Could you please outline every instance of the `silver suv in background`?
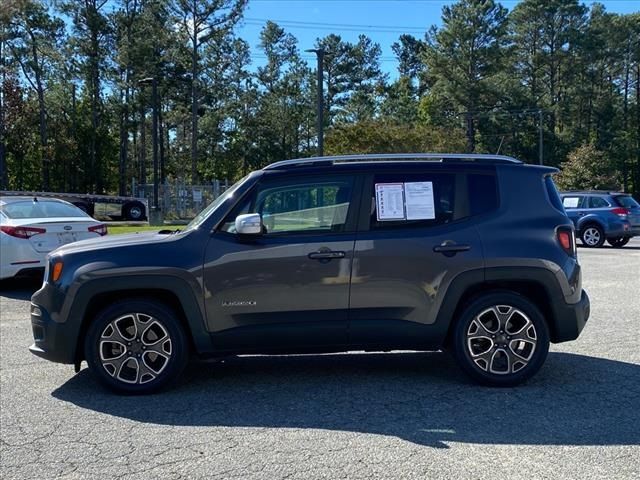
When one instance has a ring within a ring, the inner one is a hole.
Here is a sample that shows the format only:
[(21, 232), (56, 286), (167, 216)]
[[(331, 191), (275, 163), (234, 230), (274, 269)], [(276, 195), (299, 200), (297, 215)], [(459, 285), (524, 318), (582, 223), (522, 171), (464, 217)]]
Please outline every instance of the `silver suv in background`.
[(601, 247), (606, 240), (612, 247), (622, 247), (627, 244), (632, 237), (640, 235), (640, 205), (631, 195), (617, 192), (595, 191), (571, 191), (561, 193), (564, 208), (568, 216), (573, 222), (579, 237), (586, 247)]

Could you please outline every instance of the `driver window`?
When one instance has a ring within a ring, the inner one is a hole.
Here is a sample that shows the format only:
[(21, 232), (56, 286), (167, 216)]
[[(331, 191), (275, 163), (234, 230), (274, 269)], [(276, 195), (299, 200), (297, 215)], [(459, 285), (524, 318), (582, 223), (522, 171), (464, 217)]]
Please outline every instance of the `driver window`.
[(253, 197), (253, 201), (247, 201), (245, 205), (233, 212), (223, 225), (222, 230), (231, 233), (235, 232), (235, 216), (245, 213), (259, 213), (262, 217), (265, 234), (313, 233), (318, 232), (344, 232), (352, 191), (352, 182), (350, 178), (324, 182), (307, 182), (273, 185), (261, 185)]

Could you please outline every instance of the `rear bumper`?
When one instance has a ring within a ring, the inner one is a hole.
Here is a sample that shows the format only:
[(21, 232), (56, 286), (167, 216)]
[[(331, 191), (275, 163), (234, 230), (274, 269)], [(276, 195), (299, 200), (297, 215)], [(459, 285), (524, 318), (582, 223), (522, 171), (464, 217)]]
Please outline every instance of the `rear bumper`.
[(590, 301), (586, 291), (582, 290), (580, 301), (574, 304), (560, 303), (554, 305), (556, 320), (555, 331), (552, 335), (552, 339), (553, 343), (559, 343), (576, 339), (584, 328), (590, 316)]

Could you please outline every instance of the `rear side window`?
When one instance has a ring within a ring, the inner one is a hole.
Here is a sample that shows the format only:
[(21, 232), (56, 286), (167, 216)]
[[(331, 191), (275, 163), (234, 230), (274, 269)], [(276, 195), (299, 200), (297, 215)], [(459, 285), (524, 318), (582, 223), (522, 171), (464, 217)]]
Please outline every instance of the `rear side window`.
[(630, 196), (626, 195), (621, 195), (613, 197), (618, 206), (631, 209), (640, 207), (640, 204), (637, 203), (635, 199)]
[(593, 196), (589, 198), (589, 208), (603, 208), (610, 207), (609, 203), (603, 198), (601, 197)]
[(380, 174), (375, 176), (373, 185), (370, 224), (371, 229), (421, 228), (445, 224), (463, 216), (457, 211), (456, 184), (456, 175), (452, 173), (415, 172), (402, 174)]

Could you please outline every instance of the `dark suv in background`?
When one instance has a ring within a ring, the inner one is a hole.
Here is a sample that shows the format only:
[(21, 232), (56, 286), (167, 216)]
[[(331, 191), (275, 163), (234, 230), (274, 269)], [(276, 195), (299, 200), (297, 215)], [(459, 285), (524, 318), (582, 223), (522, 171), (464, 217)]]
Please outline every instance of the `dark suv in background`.
[(451, 349), (463, 370), (479, 383), (511, 387), (533, 376), (544, 363), (550, 343), (577, 339), (589, 316), (589, 300), (582, 288), (573, 227), (565, 213), (551, 176), (557, 169), (528, 165), (504, 156), (452, 154), (403, 154), (325, 157), (278, 162), (248, 175), (204, 210), (184, 230), (124, 236), (75, 243), (50, 253), (44, 284), (32, 297), (31, 318), (35, 342), (30, 348), (34, 354), (53, 361), (74, 364), (78, 371), (83, 360), (103, 384), (122, 393), (148, 393), (179, 377), (191, 354), (206, 356), (367, 351)]
[(560, 193), (566, 213), (575, 225), (579, 237), (584, 245), (588, 247), (601, 247), (606, 240), (612, 247), (624, 247), (633, 236), (640, 235), (640, 206), (631, 195), (617, 192), (593, 191), (572, 191)]

